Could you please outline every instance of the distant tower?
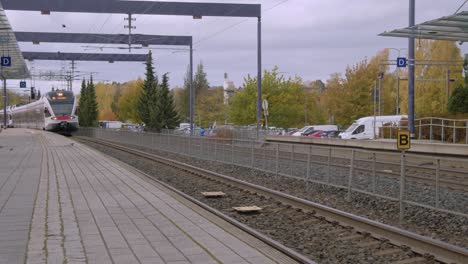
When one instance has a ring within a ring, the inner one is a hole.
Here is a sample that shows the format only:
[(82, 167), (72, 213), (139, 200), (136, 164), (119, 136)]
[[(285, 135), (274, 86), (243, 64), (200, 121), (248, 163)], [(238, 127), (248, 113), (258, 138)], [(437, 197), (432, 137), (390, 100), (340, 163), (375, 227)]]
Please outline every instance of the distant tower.
[(229, 99), (234, 95), (235, 91), (235, 87), (233, 82), (228, 79), (228, 74), (226, 73), (224, 73), (224, 81), (223, 85), (224, 95), (224, 104), (226, 104), (226, 106), (229, 102)]

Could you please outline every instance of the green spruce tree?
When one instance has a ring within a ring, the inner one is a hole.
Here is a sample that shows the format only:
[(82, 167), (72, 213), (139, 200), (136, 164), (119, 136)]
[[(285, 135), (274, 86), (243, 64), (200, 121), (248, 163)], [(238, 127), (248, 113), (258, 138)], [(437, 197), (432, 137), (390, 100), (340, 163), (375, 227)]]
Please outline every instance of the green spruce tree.
[(88, 127), (89, 125), (87, 122), (89, 118), (88, 117), (87, 112), (88, 114), (87, 99), (87, 87), (85, 79), (83, 79), (81, 87), (78, 110), (79, 121), (79, 125), (83, 127)]
[(158, 96), (159, 107), (158, 107), (162, 117), (161, 124), (161, 128), (172, 129), (178, 126), (180, 120), (177, 111), (175, 110), (175, 106), (173, 96), (171, 92), (170, 94), (169, 87), (169, 79), (167, 73), (163, 75), (162, 82), (159, 89), (158, 88), (159, 98)]
[(160, 114), (158, 110), (158, 105), (157, 101), (158, 97), (157, 91), (158, 81), (156, 76), (155, 76), (151, 51), (150, 50), (146, 64), (146, 71), (145, 78), (142, 89), (139, 96), (138, 111), (139, 117), (146, 126), (147, 129), (157, 129), (160, 125)]
[(87, 91), (87, 97), (88, 103), (87, 101), (88, 107), (88, 118), (89, 118), (88, 122), (88, 126), (93, 127), (99, 126), (98, 125), (98, 121), (99, 113), (97, 100), (96, 96), (96, 92), (93, 80), (93, 79), (92, 75), (88, 84)]

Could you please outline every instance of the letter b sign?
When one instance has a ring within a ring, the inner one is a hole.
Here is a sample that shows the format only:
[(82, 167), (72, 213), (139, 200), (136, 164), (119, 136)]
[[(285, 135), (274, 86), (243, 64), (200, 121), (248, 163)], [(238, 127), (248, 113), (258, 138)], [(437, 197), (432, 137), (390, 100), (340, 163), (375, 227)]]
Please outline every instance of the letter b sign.
[(410, 149), (411, 146), (410, 141), (410, 132), (408, 131), (399, 131), (397, 137), (397, 145), (398, 149), (403, 150)]

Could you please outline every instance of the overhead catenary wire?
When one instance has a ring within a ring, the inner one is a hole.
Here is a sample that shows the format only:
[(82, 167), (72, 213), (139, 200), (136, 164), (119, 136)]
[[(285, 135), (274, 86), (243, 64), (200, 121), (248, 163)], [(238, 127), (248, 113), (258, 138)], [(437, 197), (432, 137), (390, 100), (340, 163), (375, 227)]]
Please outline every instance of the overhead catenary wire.
[[(193, 44), (195, 45), (199, 45), (200, 43), (215, 37), (216, 36), (229, 30), (230, 29), (235, 27), (249, 20), (250, 19), (246, 18), (236, 23), (230, 25), (225, 28), (214, 33), (206, 37), (201, 39), (198, 41)], [(266, 13), (279, 6), (291, 0), (281, 0), (281, 1), (270, 7), (264, 10), (263, 13)]]
[(454, 14), (457, 14), (464, 6), (468, 1), (468, 0), (465, 0), (460, 7), (456, 10)]

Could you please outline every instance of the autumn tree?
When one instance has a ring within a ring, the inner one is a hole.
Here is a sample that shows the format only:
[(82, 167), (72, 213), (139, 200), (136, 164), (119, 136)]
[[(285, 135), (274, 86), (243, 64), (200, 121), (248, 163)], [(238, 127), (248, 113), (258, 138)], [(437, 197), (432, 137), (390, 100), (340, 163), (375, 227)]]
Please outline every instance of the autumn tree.
[[(450, 77), (456, 81), (449, 86), (456, 87), (463, 86), (463, 79), (461, 75), (461, 65), (446, 66), (434, 65), (416, 65), (415, 70), (416, 79), (415, 86), (415, 112), (418, 117), (441, 116), (447, 114), (447, 104), (449, 100), (446, 95), (446, 81), (447, 70), (451, 70)], [(455, 62), (463, 60), (460, 50), (454, 42), (448, 41), (422, 40), (417, 43), (417, 47), (415, 56), (417, 61), (423, 61), (427, 62), (434, 61), (448, 61)]]
[(141, 123), (142, 121), (139, 115), (139, 100), (142, 90), (144, 82), (140, 79), (136, 80), (125, 83), (122, 86), (122, 94), (118, 100), (119, 118), (123, 121), (127, 122), (127, 121), (135, 123)]
[[(176, 100), (178, 103), (177, 107), (180, 116), (183, 121), (188, 121), (190, 117), (190, 67), (188, 67), (184, 79), (184, 89), (183, 93), (177, 94), (178, 98)], [(199, 103), (199, 98), (202, 94), (210, 88), (209, 84), (207, 80), (207, 75), (204, 70), (204, 67), (202, 61), (197, 65), (197, 69), (195, 75), (193, 79), (193, 84), (194, 100), (195, 106), (194, 111), (196, 112), (199, 110), (196, 108)]]
[[(269, 102), (269, 124), (273, 126), (282, 127), (296, 127), (303, 126), (305, 121), (308, 110), (307, 108), (315, 108), (317, 103), (317, 97), (312, 94), (307, 96), (300, 77), (291, 78), (287, 79), (278, 73), (278, 66), (271, 71), (265, 71), (262, 80), (262, 100), (265, 99)], [(229, 112), (231, 121), (240, 125), (247, 125), (254, 124), (256, 120), (257, 79), (249, 75), (244, 81), (242, 89), (231, 99)], [(309, 122), (313, 123), (318, 122), (322, 120), (313, 120), (313, 115), (310, 115)], [(308, 107), (304, 107), (307, 101)]]
[[(21, 103), (22, 102), (21, 98), (22, 97), (17, 94), (13, 92), (7, 91), (7, 105), (11, 106), (12, 105), (16, 105)], [(3, 111), (3, 100), (0, 100), (0, 111)], [(0, 123), (4, 121), (2, 120), (0, 120)]]
[(226, 107), (224, 104), (224, 91), (222, 87), (211, 89), (204, 91), (199, 95), (199, 99), (197, 101), (197, 109), (195, 119), (201, 127), (207, 127), (215, 122), (220, 122), (225, 120), (226, 116)]
[(96, 89), (96, 97), (98, 102), (99, 110), (99, 120), (105, 120), (114, 121), (117, 119), (113, 111), (112, 110), (112, 105), (114, 102), (114, 95), (115, 91), (118, 86), (118, 85), (114, 83), (112, 84), (98, 83), (95, 85)]
[[(332, 75), (327, 82), (327, 87), (325, 91), (321, 96), (320, 101), (326, 115), (326, 118), (335, 123), (344, 126), (351, 124), (353, 120), (366, 116), (373, 115), (373, 91), (375, 84), (380, 72), (386, 72), (386, 67), (380, 63), (388, 59), (388, 50), (383, 50), (370, 60), (366, 59), (352, 66), (347, 66), (344, 76), (337, 74)], [(382, 91), (382, 99), (389, 98), (391, 89), (383, 86)], [(382, 106), (384, 109), (383, 114), (390, 113), (395, 106), (387, 106), (383, 102)]]
[(122, 95), (122, 88), (120, 84), (116, 84), (118, 85), (115, 85), (115, 91), (112, 97), (112, 101), (110, 106), (111, 110), (115, 117), (117, 119), (121, 121), (125, 121), (121, 119), (119, 105), (118, 103), (120, 98)]

